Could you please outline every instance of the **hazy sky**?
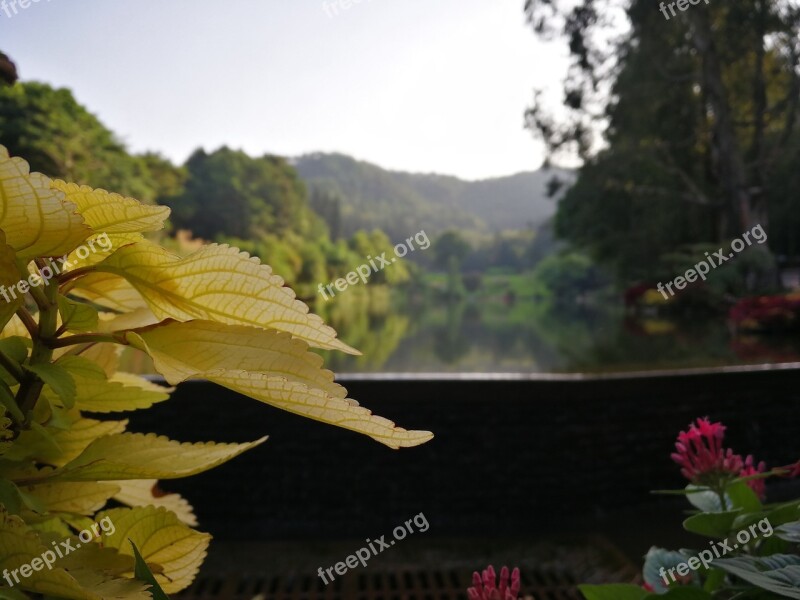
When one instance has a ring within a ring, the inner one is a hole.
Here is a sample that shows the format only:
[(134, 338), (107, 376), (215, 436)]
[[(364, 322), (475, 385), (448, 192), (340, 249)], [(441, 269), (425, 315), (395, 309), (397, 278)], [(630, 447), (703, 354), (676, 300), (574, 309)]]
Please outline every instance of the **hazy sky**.
[(547, 86), (555, 92), (565, 65), (564, 50), (539, 43), (524, 21), (523, 0), (362, 0), (358, 4), (340, 0), (40, 0), (10, 17), (0, 10), (0, 48), (16, 62), (23, 80), (38, 80), (67, 87), (134, 151), (156, 150), (181, 163), (199, 145), (211, 150), (224, 144), (254, 153), (293, 155), (314, 151), (340, 151), (393, 169), (454, 174), (471, 180), (538, 168), (542, 160), (542, 147), (523, 126), (523, 113), (536, 86)]

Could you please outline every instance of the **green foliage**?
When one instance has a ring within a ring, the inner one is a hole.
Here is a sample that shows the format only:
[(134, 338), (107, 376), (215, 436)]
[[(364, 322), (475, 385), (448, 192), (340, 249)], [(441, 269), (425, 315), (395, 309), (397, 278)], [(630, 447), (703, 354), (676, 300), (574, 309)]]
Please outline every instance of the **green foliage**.
[(183, 194), (165, 199), (165, 203), (173, 209), (173, 222), (176, 227), (190, 230), (201, 238), (214, 240), (228, 238), (254, 239), (267, 234), (281, 236), (290, 231), (303, 235), (311, 234), (316, 216), (308, 209), (305, 188), (294, 170), (281, 157), (267, 156), (253, 159), (243, 152), (223, 147), (210, 154), (198, 149), (187, 161), (188, 178)]
[[(800, 598), (800, 555), (798, 551), (799, 536), (795, 535), (800, 525), (800, 499), (777, 505), (764, 505), (758, 493), (763, 494), (763, 483), (756, 480), (787, 476), (795, 467), (784, 467), (765, 472), (763, 465), (745, 474), (720, 465), (725, 457), (745, 465), (741, 457), (721, 447), (722, 438), (714, 437), (718, 446), (711, 450), (704, 439), (719, 435), (722, 425), (706, 423), (704, 433), (697, 429), (681, 438), (679, 463), (696, 470), (691, 483), (683, 490), (665, 493), (685, 495), (693, 509), (683, 525), (687, 532), (710, 539), (697, 544), (699, 549), (685, 549), (678, 552), (652, 547), (645, 558), (643, 574), (648, 591), (637, 586), (580, 586), (586, 600), (601, 600), (623, 598), (694, 600), (717, 598)], [(702, 467), (697, 456), (704, 456)]]
[[(586, 159), (577, 182), (560, 204), (555, 224), (558, 234), (613, 270), (624, 281), (650, 281), (662, 271), (661, 258), (696, 243), (717, 247), (758, 223), (769, 231), (771, 251), (798, 257), (798, 238), (797, 162), (800, 139), (796, 38), (800, 29), (800, 15), (784, 0), (744, 3), (721, 2), (683, 13), (667, 22), (650, 0), (631, 0), (622, 4), (603, 1), (528, 0), (525, 10), (539, 35), (564, 35), (574, 62), (563, 84), (568, 116), (555, 119), (541, 98), (528, 113), (528, 126), (540, 135), (554, 154), (567, 149), (580, 149)], [(606, 53), (601, 40), (607, 40), (609, 23), (626, 21), (630, 26), (620, 40), (617, 53)], [(768, 277), (749, 277), (735, 271), (727, 288), (763, 289)], [(606, 11), (615, 17), (600, 18)]]
[(174, 193), (181, 177), (180, 170), (152, 154), (141, 157), (129, 155), (122, 143), (93, 115), (77, 102), (68, 89), (55, 89), (42, 83), (21, 83), (11, 87), (0, 87), (0, 138), (12, 154), (26, 156), (34, 170), (47, 173), (66, 180), (115, 190), (124, 195), (136, 197), (148, 202), (165, 193)]
[[(553, 216), (556, 202), (547, 196), (548, 182), (555, 176), (569, 182), (573, 176), (569, 171), (554, 169), (550, 171), (545, 170), (474, 182), (465, 181), (454, 177), (390, 171), (340, 154), (313, 154), (300, 157), (295, 164), (303, 180), (322, 197), (338, 199), (338, 207), (323, 208), (321, 212), (335, 237), (353, 235), (356, 231), (379, 228), (398, 241), (422, 229), (435, 237), (451, 228), (474, 234), (490, 235), (505, 230), (518, 230), (537, 227)], [(312, 200), (315, 210), (322, 207), (322, 199)]]
[(562, 254), (552, 255), (542, 260), (534, 270), (532, 276), (539, 285), (550, 294), (559, 299), (575, 298), (600, 287), (604, 282), (591, 261), (585, 254), (573, 252)]

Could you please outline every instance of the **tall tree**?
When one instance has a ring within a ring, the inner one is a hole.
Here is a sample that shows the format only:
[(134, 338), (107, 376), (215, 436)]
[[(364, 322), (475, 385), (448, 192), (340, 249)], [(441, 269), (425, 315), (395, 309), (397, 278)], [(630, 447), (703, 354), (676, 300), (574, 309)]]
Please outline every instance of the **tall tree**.
[[(621, 4), (605, 0), (527, 0), (525, 11), (536, 32), (549, 39), (560, 37), (567, 40), (573, 61), (564, 83), (564, 101), (568, 114), (566, 119), (554, 119), (541, 92), (527, 115), (528, 126), (542, 136), (552, 154), (570, 149), (596, 165), (612, 166), (607, 177), (595, 171), (605, 190), (616, 189), (630, 206), (645, 200), (663, 199), (678, 206), (667, 206), (667, 213), (686, 209), (687, 204), (702, 207), (691, 227), (702, 228), (702, 220), (711, 212), (713, 231), (701, 239), (729, 239), (758, 224), (767, 227), (770, 174), (796, 134), (800, 92), (800, 8), (795, 0), (762, 0), (689, 5), (688, 10), (662, 13), (652, 0), (628, 0)], [(622, 160), (635, 160), (638, 168), (626, 168)]]

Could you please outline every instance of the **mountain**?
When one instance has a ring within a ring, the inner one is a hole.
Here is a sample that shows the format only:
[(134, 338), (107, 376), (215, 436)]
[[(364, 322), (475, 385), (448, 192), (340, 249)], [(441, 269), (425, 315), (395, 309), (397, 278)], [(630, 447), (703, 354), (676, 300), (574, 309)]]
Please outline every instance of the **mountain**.
[(337, 206), (337, 234), (350, 237), (357, 230), (379, 228), (387, 232), (391, 239), (402, 239), (423, 229), (431, 236), (449, 229), (457, 229), (467, 233), (488, 235), (501, 231), (537, 228), (555, 214), (557, 200), (547, 197), (548, 183), (555, 177), (571, 182), (574, 178), (573, 172), (557, 169), (543, 170), (472, 182), (445, 175), (411, 173), (387, 170), (371, 163), (360, 161), (346, 155), (317, 153), (300, 156), (291, 161), (311, 191), (313, 207), (316, 198), (325, 197), (325, 214), (329, 213), (331, 197)]

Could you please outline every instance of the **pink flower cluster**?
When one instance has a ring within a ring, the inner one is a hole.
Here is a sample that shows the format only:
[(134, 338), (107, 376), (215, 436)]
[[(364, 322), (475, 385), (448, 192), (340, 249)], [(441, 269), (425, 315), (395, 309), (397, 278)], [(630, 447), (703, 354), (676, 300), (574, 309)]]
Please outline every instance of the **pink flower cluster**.
[[(681, 468), (681, 472), (691, 483), (702, 484), (712, 478), (716, 479), (720, 477), (746, 477), (765, 472), (766, 466), (763, 461), (755, 465), (753, 457), (749, 455), (743, 459), (741, 455), (734, 454), (732, 450), (723, 448), (722, 444), (726, 427), (720, 423), (711, 423), (708, 418), (699, 418), (696, 423), (690, 423), (688, 431), (680, 432), (676, 444), (676, 452), (670, 456)], [(763, 500), (765, 493), (765, 484), (763, 479), (755, 479), (746, 482)]]
[(511, 574), (506, 566), (502, 567), (499, 580), (499, 588), (497, 584), (495, 569), (490, 565), (481, 575), (477, 572), (473, 572), (473, 586), (467, 589), (470, 600), (518, 600), (520, 587), (520, 571), (516, 567)]

